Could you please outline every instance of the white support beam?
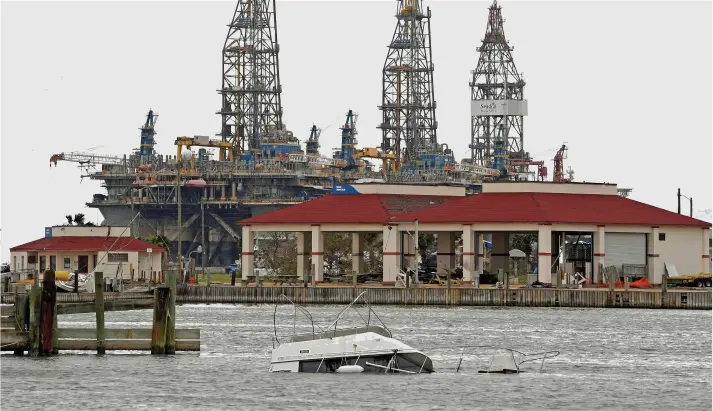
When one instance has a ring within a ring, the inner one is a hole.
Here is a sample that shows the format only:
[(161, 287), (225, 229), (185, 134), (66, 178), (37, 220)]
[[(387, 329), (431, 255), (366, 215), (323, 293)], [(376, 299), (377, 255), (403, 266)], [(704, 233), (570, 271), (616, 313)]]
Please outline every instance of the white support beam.
[(242, 226), (242, 255), (241, 260), (242, 280), (247, 281), (249, 276), (254, 275), (254, 232), (250, 230), (250, 226)]
[(552, 253), (551, 249), (552, 237), (552, 232), (551, 225), (538, 225), (538, 281), (545, 283), (552, 283), (552, 272), (551, 265)]

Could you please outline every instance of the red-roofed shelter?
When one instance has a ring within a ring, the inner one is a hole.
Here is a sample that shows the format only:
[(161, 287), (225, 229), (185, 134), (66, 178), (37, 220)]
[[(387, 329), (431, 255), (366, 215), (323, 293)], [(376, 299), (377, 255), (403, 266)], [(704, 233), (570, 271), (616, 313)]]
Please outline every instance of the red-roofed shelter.
[(128, 236), (128, 231), (123, 227), (58, 226), (48, 228), (45, 237), (11, 248), (11, 270), (25, 274), (41, 272), (47, 270), (78, 272), (84, 274), (94, 271), (100, 271), (113, 278), (116, 274), (123, 279), (148, 280), (161, 278), (162, 266), (166, 252), (165, 248)]
[[(511, 233), (537, 233), (536, 265), (538, 282), (549, 283), (557, 281), (553, 274), (558, 271), (573, 274), (577, 271), (590, 282), (602, 282), (600, 267), (616, 266), (619, 272), (632, 277), (647, 277), (652, 284), (660, 283), (666, 264), (674, 265), (680, 274), (710, 273), (710, 223), (668, 211), (618, 195), (616, 186), (611, 184), (561, 183), (483, 183), (483, 193), (467, 196), (450, 191), (427, 190), (412, 186), (413, 193), (403, 193), (403, 186), (392, 186), (401, 194), (386, 194), (388, 185), (383, 185), (376, 191), (361, 187), (345, 190), (353, 194), (331, 195), (241, 221), (243, 228), (243, 280), (252, 273), (253, 233), (261, 231), (293, 231), (297, 233), (299, 259), (298, 274), (307, 280), (306, 267), (305, 234), (311, 234), (312, 258), (316, 280), (321, 282), (323, 270), (323, 233), (333, 231), (353, 233), (353, 270), (360, 272), (362, 253), (361, 232), (381, 232), (383, 236), (384, 283), (394, 283), (405, 268), (413, 266), (415, 253), (413, 235), (415, 231), (436, 233), (438, 240), (438, 272), (455, 267), (457, 236), (462, 238), (461, 258), (464, 280), (472, 280), (485, 270), (487, 261), (490, 273), (510, 269), (511, 248), (509, 238)], [(574, 252), (563, 246), (572, 235), (583, 239), (585, 257), (571, 256)], [(493, 245), (489, 255), (486, 249), (488, 243)]]

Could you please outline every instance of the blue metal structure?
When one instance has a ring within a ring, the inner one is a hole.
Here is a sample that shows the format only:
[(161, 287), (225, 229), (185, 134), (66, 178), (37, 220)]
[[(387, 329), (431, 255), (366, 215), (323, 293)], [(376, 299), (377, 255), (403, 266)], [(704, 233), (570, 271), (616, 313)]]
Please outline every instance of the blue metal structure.
[(356, 147), (357, 141), (355, 136), (358, 133), (356, 129), (356, 119), (357, 115), (350, 109), (347, 114), (344, 126), (340, 128), (342, 130), (341, 147), (340, 151), (337, 154), (336, 158), (342, 159), (347, 161), (347, 169), (356, 165), (355, 157)]
[(154, 135), (156, 134), (154, 127), (158, 114), (154, 114), (152, 110), (150, 109), (147, 115), (147, 119), (143, 127), (140, 128), (141, 132), (140, 139), (140, 147), (139, 152), (142, 164), (146, 163), (151, 156), (155, 153), (154, 148), (155, 142)]

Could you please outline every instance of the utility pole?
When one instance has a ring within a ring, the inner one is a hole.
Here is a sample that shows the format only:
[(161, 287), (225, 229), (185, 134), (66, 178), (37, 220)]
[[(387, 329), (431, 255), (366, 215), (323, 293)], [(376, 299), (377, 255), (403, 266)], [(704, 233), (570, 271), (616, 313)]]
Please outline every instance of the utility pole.
[[(204, 279), (206, 274), (205, 267), (205, 259), (206, 253), (205, 238), (205, 234), (204, 205), (203, 198), (201, 201), (201, 243), (202, 247), (201, 258), (201, 266)], [(211, 277), (209, 273), (208, 280), (208, 285), (210, 287)]]
[(681, 214), (681, 197), (685, 198), (689, 200), (690, 208), (689, 215), (692, 219), (693, 217), (693, 201), (692, 197), (688, 197), (686, 196), (681, 194), (681, 191), (679, 187), (677, 194), (678, 206), (678, 214)]
[(185, 278), (183, 274), (182, 247), (182, 243), (181, 239), (182, 235), (182, 206), (181, 197), (180, 174), (180, 170), (182, 166), (182, 159), (180, 153), (177, 159), (176, 182), (176, 191), (178, 220), (178, 252), (177, 256), (178, 268), (180, 274), (181, 282), (185, 284)]

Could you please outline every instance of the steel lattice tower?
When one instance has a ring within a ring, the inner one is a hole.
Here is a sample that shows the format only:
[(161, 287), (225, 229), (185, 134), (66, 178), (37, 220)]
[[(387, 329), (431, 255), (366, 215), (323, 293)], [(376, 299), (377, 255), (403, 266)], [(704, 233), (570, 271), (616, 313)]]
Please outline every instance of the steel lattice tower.
[(420, 153), (441, 153), (436, 136), (437, 122), (435, 116), (436, 103), (434, 99), (430, 25), (431, 13), (429, 7), (423, 13), (422, 0), (397, 0), (397, 23), (383, 69), (383, 86), (382, 105), (378, 107), (383, 113), (382, 123), (378, 126), (382, 131), (383, 138), (382, 149), (385, 153), (391, 153), (401, 156), (401, 161), (407, 163), (417, 160)]
[(484, 166), (517, 171), (526, 171), (527, 166), (508, 167), (507, 161), (529, 161), (529, 155), (523, 151), (523, 119), (527, 112), (527, 102), (523, 94), (525, 82), (517, 70), (511, 53), (513, 49), (505, 37), (501, 8), (495, 0), (489, 8), (487, 28), (481, 46), (476, 50), (480, 53), (477, 67), (472, 71), (471, 90), (471, 156), (473, 163)]
[(222, 89), (218, 91), (222, 96), (222, 107), (219, 113), (222, 119), (222, 127), (220, 135), (224, 141), (232, 142), (238, 152), (258, 149), (261, 142), (268, 140), (280, 140), (284, 126), (282, 122), (281, 89), (279, 69), (276, 14), (274, 0), (239, 0), (232, 19), (223, 49), (223, 68)]

